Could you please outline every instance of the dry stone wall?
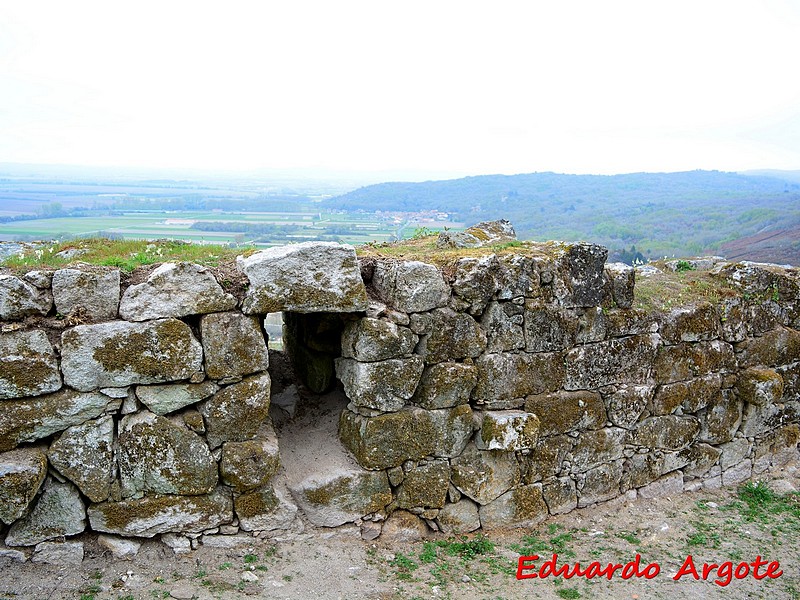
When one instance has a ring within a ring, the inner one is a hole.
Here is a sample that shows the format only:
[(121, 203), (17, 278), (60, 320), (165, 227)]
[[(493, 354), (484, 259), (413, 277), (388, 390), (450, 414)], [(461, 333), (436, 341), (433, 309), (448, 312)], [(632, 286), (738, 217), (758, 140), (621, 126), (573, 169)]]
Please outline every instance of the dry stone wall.
[[(326, 527), (358, 522), (365, 538), (412, 526), (456, 533), (501, 527), (529, 527), (553, 515), (621, 496), (645, 498), (738, 483), (797, 458), (800, 414), (800, 282), (797, 269), (713, 260), (699, 265), (741, 291), (716, 303), (695, 302), (662, 313), (633, 309), (635, 272), (630, 266), (605, 264), (607, 250), (594, 244), (519, 246), (519, 251), (454, 258), (446, 269), (415, 260), (357, 259), (352, 247), (328, 243), (307, 243), (262, 251), (238, 261), (250, 283), (242, 299), (227, 293), (208, 269), (190, 263), (162, 264), (140, 283), (121, 289), (119, 272), (87, 267), (0, 275), (0, 527), (7, 554), (14, 548), (28, 552), (82, 533), (161, 539), (179, 552), (224, 535), (246, 535), (296, 529), (301, 522)], [(361, 468), (317, 474), (287, 489), (272, 485), (281, 467), (279, 443), (269, 418), (271, 383), (263, 317), (286, 310), (286, 337), (301, 379), (316, 393), (340, 383), (350, 402), (339, 418), (339, 439)], [(61, 330), (46, 325), (58, 312)], [(71, 553), (81, 546), (67, 540)]]

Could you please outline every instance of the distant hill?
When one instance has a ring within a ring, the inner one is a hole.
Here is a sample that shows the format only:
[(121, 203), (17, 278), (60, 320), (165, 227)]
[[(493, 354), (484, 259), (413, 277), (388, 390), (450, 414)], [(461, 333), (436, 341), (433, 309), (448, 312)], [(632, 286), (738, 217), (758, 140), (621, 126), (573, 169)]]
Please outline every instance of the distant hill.
[(796, 231), (800, 223), (800, 180), (780, 176), (780, 172), (758, 175), (711, 171), (693, 171), (674, 173), (638, 173), (612, 176), (545, 173), (476, 176), (452, 180), (415, 183), (384, 183), (364, 187), (325, 201), (329, 208), (353, 211), (413, 211), (437, 210), (453, 214), (454, 220), (472, 223), (488, 219), (507, 218), (513, 222), (520, 238), (537, 240), (556, 239), (567, 241), (589, 240), (629, 254), (631, 245), (649, 258), (719, 252), (725, 243), (777, 229)]

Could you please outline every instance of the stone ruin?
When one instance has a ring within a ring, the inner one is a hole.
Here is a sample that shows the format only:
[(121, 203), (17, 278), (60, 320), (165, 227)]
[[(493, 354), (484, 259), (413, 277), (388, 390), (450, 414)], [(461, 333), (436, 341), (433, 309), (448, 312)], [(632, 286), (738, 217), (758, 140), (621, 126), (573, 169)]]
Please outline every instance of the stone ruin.
[[(800, 430), (800, 276), (795, 268), (711, 260), (699, 265), (740, 292), (714, 303), (692, 302), (664, 312), (634, 309), (634, 268), (606, 263), (607, 249), (593, 244), (520, 244), (502, 252), (457, 250), (442, 267), (420, 261), (358, 256), (350, 245), (311, 242), (265, 250), (237, 260), (249, 284), (239, 298), (225, 291), (210, 269), (189, 263), (162, 263), (140, 282), (124, 287), (118, 270), (86, 266), (0, 275), (0, 544), (0, 557), (83, 556), (79, 534), (94, 532), (107, 542), (158, 537), (177, 551), (237, 538), (356, 523), (366, 540), (401, 528), (455, 533), (535, 525), (548, 517), (623, 496), (647, 498), (740, 483), (795, 460)], [(338, 444), (349, 462), (338, 468), (281, 483), (281, 444), (270, 419), (271, 363), (263, 326), (266, 313), (283, 312), (285, 345), (302, 389), (319, 395), (339, 385), (348, 399), (338, 412)], [(439, 246), (457, 245), (458, 236), (448, 235)], [(464, 245), (481, 246), (478, 234)], [(61, 329), (50, 326), (58, 314)]]

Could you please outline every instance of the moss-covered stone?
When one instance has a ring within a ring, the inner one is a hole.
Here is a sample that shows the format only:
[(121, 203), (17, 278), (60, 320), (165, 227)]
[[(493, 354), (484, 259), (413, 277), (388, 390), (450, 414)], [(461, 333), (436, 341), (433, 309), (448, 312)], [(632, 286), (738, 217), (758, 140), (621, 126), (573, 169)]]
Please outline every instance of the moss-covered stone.
[(62, 333), (62, 368), (65, 383), (78, 390), (85, 391), (101, 387), (122, 387), (132, 384), (160, 383), (190, 378), (202, 369), (202, 348), (193, 335), (188, 325), (176, 319), (164, 319), (139, 323), (129, 323), (120, 321), (74, 327)]
[(540, 420), (539, 435), (544, 436), (551, 436), (577, 430), (590, 429), (597, 429), (603, 426), (607, 419), (605, 408), (600, 394), (588, 391), (570, 392), (559, 391), (554, 393), (536, 395), (527, 397), (525, 404), (525, 410), (536, 415)]
[(339, 436), (342, 442), (353, 454), (360, 465), (365, 469), (378, 470), (398, 466), (407, 460), (418, 460), (433, 453), (436, 443), (435, 430), (429, 411), (416, 408), (406, 408), (397, 412), (389, 413), (374, 417), (365, 417), (347, 410), (342, 412), (339, 424)]
[(732, 391), (726, 389), (717, 397), (711, 400), (706, 408), (698, 414), (701, 423), (700, 440), (708, 443), (717, 444), (730, 441), (742, 422), (742, 401), (738, 399)]
[(740, 399), (747, 403), (762, 406), (779, 402), (783, 398), (784, 388), (784, 380), (775, 370), (755, 367), (751, 367), (737, 374), (736, 387)]
[(432, 425), (434, 442), (431, 454), (437, 457), (453, 458), (461, 453), (472, 436), (473, 430), (473, 412), (469, 405), (460, 405), (450, 409), (429, 410), (428, 415)]
[(648, 418), (641, 422), (634, 431), (633, 439), (635, 444), (646, 448), (676, 451), (688, 446), (696, 439), (701, 427), (698, 419), (691, 417), (681, 417), (674, 415), (661, 416)]
[(28, 507), (44, 481), (47, 470), (47, 457), (41, 450), (34, 448), (27, 448), (14, 450), (0, 454), (0, 520), (8, 526), (21, 517), (27, 511)]
[(731, 345), (720, 340), (707, 341), (709, 342), (683, 343), (672, 346), (664, 346), (659, 349), (655, 362), (655, 375), (658, 383), (668, 383), (683, 381), (717, 372), (733, 372), (736, 368), (736, 358)]
[(573, 439), (565, 435), (557, 435), (540, 439), (535, 449), (529, 453), (518, 457), (521, 469), (523, 483), (528, 484), (554, 477), (561, 473), (562, 463), (573, 446)]
[(635, 273), (635, 269), (627, 264), (617, 262), (606, 264), (605, 271), (611, 283), (611, 292), (613, 300), (616, 306), (623, 309), (627, 309), (631, 307), (634, 299)]
[(477, 382), (477, 368), (473, 365), (460, 363), (446, 362), (426, 367), (411, 402), (423, 408), (430, 409), (448, 408), (469, 402), (469, 397)]
[(595, 503), (609, 500), (616, 497), (620, 494), (620, 483), (622, 479), (623, 469), (621, 460), (601, 465), (588, 471), (583, 478), (583, 483), (579, 490), (578, 499), (578, 507), (584, 507)]
[(240, 528), (245, 531), (270, 531), (278, 529), (288, 529), (296, 518), (298, 508), (282, 490), (273, 488), (271, 484), (259, 490), (238, 496), (234, 501), (234, 507)]
[(372, 362), (390, 359), (407, 357), (412, 354), (419, 338), (409, 329), (388, 321), (367, 317), (348, 323), (345, 327), (342, 335), (341, 348), (343, 357), (355, 359), (362, 362)]
[(719, 399), (721, 393), (722, 377), (718, 372), (681, 382), (660, 385), (648, 407), (653, 415), (672, 414), (679, 406), (686, 412), (693, 413), (706, 407), (711, 402)]
[(543, 484), (542, 489), (542, 495), (549, 513), (553, 515), (563, 514), (573, 511), (577, 506), (577, 494), (575, 481), (569, 477), (562, 477), (560, 478), (552, 479)]
[(737, 346), (739, 363), (740, 367), (785, 365), (800, 360), (800, 331), (784, 327), (779, 327), (765, 333), (760, 337), (749, 339)]
[(615, 338), (655, 333), (659, 330), (655, 312), (638, 309), (629, 308), (631, 309), (612, 309), (604, 310), (606, 333), (607, 337), (611, 338)]
[(533, 413), (522, 411), (510, 410), (506, 411), (484, 411), (481, 427), (476, 437), (476, 444), (479, 449), (485, 450), (516, 451), (533, 449), (536, 445), (538, 440), (540, 423), (539, 418)]
[(335, 527), (358, 519), (370, 514), (382, 511), (392, 500), (392, 493), (385, 471), (366, 471), (358, 469), (350, 469), (315, 475), (292, 487), (291, 493), (307, 518), (316, 526)]
[(422, 336), (416, 351), (424, 358), (426, 363), (430, 364), (476, 357), (483, 353), (487, 345), (486, 335), (476, 320), (466, 313), (458, 313), (448, 308), (443, 308), (432, 311), (431, 316), (431, 332)]
[(6, 274), (0, 274), (0, 320), (17, 320), (32, 315), (47, 315), (53, 305), (53, 297), (49, 289), (36, 286), (29, 280)]
[(538, 394), (558, 390), (564, 382), (564, 364), (563, 355), (559, 353), (516, 354), (508, 353), (484, 354), (475, 361), (478, 368), (478, 382), (471, 396), (478, 404), (523, 398), (532, 394)]
[(219, 386), (210, 380), (197, 384), (186, 383), (142, 386), (136, 386), (136, 397), (154, 413), (160, 415), (168, 414), (190, 405), (194, 404), (211, 396), (219, 390)]
[(576, 315), (566, 310), (554, 307), (540, 305), (534, 301), (527, 301), (524, 314), (524, 327), (525, 347), (528, 352), (550, 352), (564, 350), (570, 348), (574, 345), (578, 329), (578, 320)]
[(487, 352), (494, 353), (518, 350), (524, 348), (525, 340), (523, 328), (524, 316), (524, 308), (510, 302), (490, 302), (481, 319), (481, 325), (487, 336)]
[(627, 430), (609, 427), (593, 431), (585, 431), (581, 432), (572, 451), (572, 471), (578, 473), (587, 471), (601, 464), (613, 461), (622, 457), (623, 449), (629, 435)]
[(378, 362), (363, 363), (349, 358), (338, 358), (335, 362), (337, 376), (343, 384), (345, 393), (356, 406), (389, 412), (400, 410), (413, 395), (422, 374), (424, 366), (422, 359), (416, 355), (408, 358), (386, 360)]
[(78, 311), (92, 320), (99, 320), (116, 318), (120, 299), (120, 270), (113, 270), (106, 273), (94, 273), (82, 271), (75, 269), (59, 269), (53, 274), (52, 285), (53, 296), (57, 312), (66, 316)]
[(44, 331), (37, 330), (0, 333), (0, 361), (2, 365), (0, 372), (0, 399), (17, 398), (28, 396), (35, 396), (56, 391), (61, 387), (61, 379), (54, 351)]
[(428, 311), (447, 304), (450, 294), (450, 288), (445, 282), (441, 272), (433, 265), (417, 261), (378, 261), (376, 265), (372, 283), (374, 289), (379, 298), (388, 305), (402, 312), (411, 313)]
[(660, 320), (659, 334), (664, 342), (670, 344), (682, 342), (692, 342), (717, 339), (722, 335), (720, 318), (714, 307), (709, 302), (702, 302), (697, 304), (677, 308), (665, 314), (661, 315)]
[(677, 454), (681, 461), (685, 461), (682, 467), (685, 474), (689, 476), (700, 477), (706, 474), (712, 466), (716, 464), (720, 457), (722, 451), (717, 447), (701, 443), (695, 443), (681, 450)]
[(451, 479), (454, 485), (464, 494), (482, 505), (487, 504), (500, 496), (520, 481), (520, 470), (519, 465), (513, 453), (494, 451), (480, 450), (473, 444), (469, 444), (461, 455), (451, 460)]
[(267, 418), (269, 409), (271, 380), (267, 373), (249, 377), (238, 383), (223, 388), (199, 407), (206, 424), (207, 440), (212, 449), (227, 441), (245, 441), (252, 438)]
[(459, 259), (455, 264), (453, 281), (451, 285), (454, 294), (469, 305), (470, 311), (478, 312), (482, 310), (495, 294), (499, 286), (498, 280), (501, 268), (496, 254), (482, 257), (467, 257)]
[(450, 479), (450, 468), (447, 461), (434, 461), (418, 465), (407, 473), (402, 484), (399, 488), (397, 494), (398, 507), (406, 509), (421, 507), (428, 508), (442, 508), (445, 502)]
[(204, 441), (196, 434), (148, 411), (144, 411), (123, 417), (120, 424), (118, 439), (118, 459), (123, 497), (138, 497), (145, 493), (164, 494), (199, 495), (210, 493), (217, 484), (217, 465)]
[(547, 518), (548, 510), (543, 497), (541, 484), (533, 484), (519, 487), (506, 492), (490, 503), (480, 507), (479, 512), (482, 528), (489, 530), (503, 528), (532, 528)]
[(241, 309), (247, 314), (262, 314), (284, 311), (304, 313), (323, 312), (358, 312), (366, 309), (368, 301), (355, 252), (352, 246), (330, 242), (304, 242), (304, 243), (268, 248), (245, 258), (237, 257), (237, 266), (247, 276), (250, 284)]
[(58, 392), (37, 397), (3, 401), (0, 413), (0, 452), (13, 449), (21, 443), (34, 441), (97, 417), (103, 413), (112, 400), (100, 393), (80, 393), (65, 389)]
[(577, 347), (566, 353), (566, 371), (564, 387), (568, 390), (593, 389), (611, 384), (634, 383), (647, 383), (659, 343), (659, 337), (655, 335), (643, 335), (609, 340)]
[(201, 338), (205, 357), (205, 369), (208, 377), (214, 379), (235, 378), (266, 370), (269, 364), (267, 346), (258, 319), (235, 312), (207, 314), (200, 319)]
[(230, 494), (220, 487), (210, 494), (199, 496), (147, 496), (140, 499), (128, 500), (120, 502), (106, 502), (90, 506), (88, 512), (92, 530), (126, 536), (145, 537), (149, 538), (159, 534), (172, 532), (197, 533), (233, 521), (232, 501)]
[(654, 386), (626, 384), (626, 385), (618, 386), (616, 390), (609, 394), (606, 400), (608, 418), (614, 425), (627, 429), (633, 428), (643, 414), (648, 403), (653, 398)]
[(263, 428), (256, 439), (240, 442), (226, 442), (222, 447), (222, 453), (219, 466), (222, 482), (240, 492), (244, 492), (265, 486), (277, 471), (280, 465), (277, 437), (271, 428)]
[(50, 477), (45, 484), (43, 492), (29, 514), (14, 523), (6, 536), (5, 544), (9, 546), (32, 546), (47, 540), (78, 534), (84, 532), (86, 525), (86, 510), (76, 487), (69, 482), (61, 483)]
[(60, 473), (76, 484), (83, 494), (93, 502), (108, 500), (115, 470), (113, 442), (114, 442), (114, 420), (110, 415), (70, 427), (63, 432), (58, 439), (51, 444), (48, 454), (51, 463)]
[(599, 245), (586, 243), (577, 243), (569, 246), (566, 253), (566, 261), (568, 266), (569, 284), (571, 291), (571, 296), (565, 306), (589, 307), (604, 305), (609, 291), (605, 283), (605, 264), (609, 251), (604, 247)]
[(225, 292), (208, 269), (199, 265), (187, 262), (171, 263), (167, 262), (161, 265), (153, 271), (145, 282), (129, 286), (122, 296), (119, 306), (119, 313), (122, 318), (131, 321), (140, 321), (170, 317), (179, 317), (231, 310), (237, 305), (235, 297)]

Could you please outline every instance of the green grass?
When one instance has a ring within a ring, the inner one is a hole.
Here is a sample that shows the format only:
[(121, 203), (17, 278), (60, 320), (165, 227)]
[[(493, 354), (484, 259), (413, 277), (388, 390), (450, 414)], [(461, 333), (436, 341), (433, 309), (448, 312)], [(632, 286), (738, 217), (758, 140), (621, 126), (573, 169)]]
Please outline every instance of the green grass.
[(581, 598), (581, 594), (577, 589), (573, 588), (564, 588), (556, 591), (556, 594), (561, 598), (568, 600), (575, 600)]
[(526, 556), (545, 553), (555, 553), (568, 559), (575, 557), (575, 552), (566, 545), (574, 539), (572, 533), (566, 532), (552, 537), (548, 540), (543, 540), (534, 535), (528, 535), (522, 538), (521, 542), (510, 546), (512, 550)]

